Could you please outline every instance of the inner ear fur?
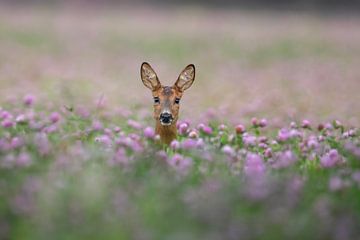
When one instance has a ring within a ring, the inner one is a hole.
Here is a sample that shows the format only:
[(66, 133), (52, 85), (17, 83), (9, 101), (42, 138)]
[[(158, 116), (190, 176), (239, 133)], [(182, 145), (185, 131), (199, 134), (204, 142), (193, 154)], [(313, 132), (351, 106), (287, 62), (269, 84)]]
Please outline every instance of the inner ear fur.
[(174, 85), (178, 90), (182, 92), (189, 88), (193, 84), (195, 77), (195, 66), (192, 64), (187, 65), (184, 69), (180, 74), (177, 80)]
[(161, 84), (156, 73), (148, 62), (143, 62), (141, 66), (140, 73), (143, 84), (148, 88), (153, 91), (154, 91), (160, 88)]

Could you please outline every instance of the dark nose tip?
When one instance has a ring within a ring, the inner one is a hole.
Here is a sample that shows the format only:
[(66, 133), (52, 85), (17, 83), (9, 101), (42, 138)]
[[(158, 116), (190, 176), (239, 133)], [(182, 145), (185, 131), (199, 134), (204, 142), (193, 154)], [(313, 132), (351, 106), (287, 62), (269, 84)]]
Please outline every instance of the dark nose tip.
[(169, 123), (171, 122), (173, 117), (172, 116), (170, 113), (164, 112), (166, 113), (161, 113), (160, 116), (160, 120), (164, 123)]

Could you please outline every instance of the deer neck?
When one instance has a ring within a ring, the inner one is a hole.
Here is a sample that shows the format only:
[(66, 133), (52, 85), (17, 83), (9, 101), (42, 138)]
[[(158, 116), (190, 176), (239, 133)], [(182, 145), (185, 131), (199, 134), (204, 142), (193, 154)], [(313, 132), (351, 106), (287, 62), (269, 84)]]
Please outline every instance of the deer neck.
[(174, 122), (170, 125), (168, 126), (164, 126), (162, 125), (157, 121), (155, 129), (156, 134), (160, 135), (161, 142), (165, 144), (170, 144), (175, 138), (176, 140), (177, 133), (176, 122)]

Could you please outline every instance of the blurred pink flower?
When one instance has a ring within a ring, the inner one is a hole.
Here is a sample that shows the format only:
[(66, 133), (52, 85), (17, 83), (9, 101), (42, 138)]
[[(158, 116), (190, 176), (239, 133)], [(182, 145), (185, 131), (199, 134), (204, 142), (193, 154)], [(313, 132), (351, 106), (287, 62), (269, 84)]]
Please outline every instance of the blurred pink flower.
[(205, 134), (210, 135), (214, 132), (213, 131), (212, 128), (210, 126), (206, 126), (206, 125), (201, 129)]
[(172, 157), (168, 159), (167, 163), (178, 171), (178, 172), (182, 174), (186, 174), (192, 165), (192, 159), (181, 155), (176, 153)]
[(168, 160), (168, 156), (166, 152), (163, 150), (159, 151), (156, 153), (156, 156), (160, 159), (164, 161), (167, 161)]
[(303, 189), (305, 181), (304, 180), (304, 179), (299, 176), (294, 176), (289, 183), (288, 188), (289, 191), (293, 194), (298, 192), (302, 189)]
[(111, 147), (112, 145), (112, 139), (107, 135), (102, 135), (100, 136), (99, 136), (95, 138), (95, 142), (101, 143), (102, 144), (107, 147)]
[(23, 103), (27, 106), (31, 106), (33, 105), (35, 100), (35, 96), (30, 94), (26, 95), (25, 95), (23, 99)]
[(342, 161), (342, 157), (341, 156), (336, 149), (331, 149), (330, 151), (320, 158), (320, 162), (323, 167), (325, 168), (329, 168), (333, 167)]
[(268, 123), (267, 119), (264, 118), (260, 120), (259, 125), (259, 126), (263, 128), (267, 126), (268, 124)]
[(203, 123), (199, 123), (197, 126), (198, 131), (199, 130), (202, 130), (205, 126), (205, 124)]
[(180, 125), (179, 123), (178, 130), (180, 135), (185, 135), (187, 133), (189, 125), (186, 123), (181, 123)]
[(196, 143), (196, 147), (200, 149), (204, 147), (205, 145), (205, 143), (203, 139), (202, 138), (198, 138), (200, 139), (197, 139)]
[(12, 118), (12, 116), (9, 112), (4, 110), (0, 110), (0, 119), (3, 119)]
[(325, 137), (321, 135), (319, 136), (318, 136), (317, 140), (318, 138), (318, 142), (322, 142), (325, 141)]
[(349, 141), (347, 141), (344, 145), (345, 149), (350, 152), (357, 157), (360, 158), (360, 147), (353, 143)]
[(30, 130), (31, 129), (38, 131), (41, 130), (44, 126), (45, 124), (43, 122), (31, 121), (29, 123)]
[(255, 127), (259, 126), (259, 123), (257, 118), (253, 117), (251, 120), (251, 124)]
[(129, 163), (129, 159), (126, 154), (126, 152), (124, 148), (119, 148), (115, 153), (113, 157), (108, 161), (108, 164), (111, 166), (119, 164), (125, 165), (125, 166)]
[(297, 128), (297, 124), (296, 123), (292, 121), (290, 124), (290, 128)]
[(116, 144), (130, 148), (132, 151), (137, 152), (142, 152), (143, 150), (143, 148), (141, 144), (136, 140), (128, 136), (129, 137), (123, 136), (122, 136), (115, 140)]
[(3, 120), (1, 124), (3, 128), (10, 128), (14, 126), (14, 122), (13, 121), (9, 119), (4, 119), (6, 120)]
[(317, 137), (315, 136), (310, 136), (308, 140), (307, 141), (307, 147), (311, 149), (314, 149), (318, 147), (319, 145), (318, 140), (317, 142)]
[(6, 139), (2, 138), (0, 138), (0, 150), (6, 152), (4, 151), (9, 151), (7, 150), (11, 149), (11, 145), (10, 144)]
[(210, 152), (206, 151), (202, 151), (201, 154), (201, 158), (208, 161), (213, 161), (214, 159), (214, 157)]
[(184, 149), (188, 150), (189, 149), (193, 149), (197, 147), (197, 141), (193, 139), (186, 139), (182, 142), (181, 143), (181, 148)]
[(51, 122), (54, 123), (58, 122), (60, 120), (61, 116), (58, 112), (53, 112), (49, 115), (51, 116), (49, 117)]
[(96, 120), (95, 119), (92, 123), (92, 129), (95, 131), (101, 131), (103, 129), (103, 125), (100, 121)]
[(225, 124), (221, 124), (218, 126), (218, 130), (223, 131), (227, 129), (227, 126)]
[(301, 127), (304, 128), (311, 128), (311, 122), (308, 120), (306, 119), (302, 121)]
[(246, 146), (255, 146), (256, 144), (256, 140), (257, 140), (256, 136), (251, 135), (247, 133), (246, 133), (244, 134), (243, 135), (243, 141)]
[(23, 114), (21, 114), (19, 115), (15, 118), (15, 121), (18, 123), (25, 123), (27, 120), (26, 116)]
[(31, 165), (32, 164), (32, 160), (30, 155), (29, 154), (25, 152), (21, 152), (17, 158), (16, 161), (16, 165), (20, 167), (27, 167)]
[(343, 124), (338, 120), (334, 120), (333, 123), (334, 128), (337, 129), (343, 127)]
[(112, 137), (113, 135), (113, 131), (111, 129), (107, 128), (104, 129), (104, 134), (109, 135), (107, 136)]
[(15, 165), (16, 159), (13, 153), (10, 153), (2, 157), (2, 160), (0, 162), (0, 166), (4, 168), (11, 168)]
[(268, 158), (272, 157), (272, 149), (271, 148), (267, 148), (264, 153), (264, 156)]
[(324, 126), (324, 128), (328, 130), (332, 130), (333, 129), (333, 125), (330, 123), (326, 123)]
[(42, 155), (48, 155), (50, 153), (51, 147), (50, 143), (46, 134), (44, 133), (39, 133), (35, 135), (34, 141), (37, 147), (37, 149), (41, 156)]
[(47, 134), (56, 132), (58, 129), (56, 125), (55, 124), (51, 124), (53, 125), (48, 126), (43, 129), (43, 132), (47, 133)]
[(188, 136), (191, 138), (197, 138), (198, 137), (198, 133), (194, 130), (193, 130), (189, 132)]
[(297, 158), (295, 154), (292, 151), (288, 150), (284, 152), (280, 152), (278, 153), (274, 156), (274, 162), (272, 166), (277, 169), (281, 168), (285, 168), (290, 166), (294, 164), (297, 160)]
[(268, 138), (265, 136), (260, 136), (258, 139), (259, 142), (262, 143), (267, 143), (268, 142)]
[(18, 148), (24, 145), (24, 140), (22, 138), (18, 137), (15, 137), (11, 139), (10, 145), (12, 149)]
[(116, 125), (113, 129), (115, 133), (119, 133), (121, 130), (121, 128), (117, 126)]
[(213, 131), (211, 127), (203, 123), (200, 123), (197, 127), (197, 129), (204, 133), (208, 135), (212, 134)]
[(330, 191), (337, 191), (341, 190), (344, 186), (343, 182), (341, 178), (337, 176), (333, 176), (335, 177), (331, 177), (329, 181), (329, 187)]
[(180, 148), (180, 142), (176, 140), (173, 140), (170, 144), (170, 148), (174, 150), (176, 150)]
[(246, 175), (251, 176), (265, 173), (266, 169), (266, 167), (261, 156), (258, 155), (254, 153), (248, 153), (245, 162), (244, 167), (244, 171)]
[(258, 146), (260, 148), (265, 149), (269, 146), (265, 143), (259, 143)]
[(151, 127), (146, 127), (143, 132), (145, 137), (149, 139), (154, 139), (156, 134), (155, 133), (154, 129)]
[(134, 129), (139, 130), (143, 127), (142, 126), (141, 123), (138, 122), (134, 120), (130, 119), (127, 121), (128, 126)]
[(135, 133), (130, 133), (128, 136), (133, 140), (139, 142), (141, 140), (141, 136)]
[(353, 172), (351, 176), (352, 180), (356, 183), (357, 183), (360, 188), (360, 170), (356, 170), (358, 171)]
[(303, 136), (303, 132), (299, 130), (295, 129), (291, 129), (289, 133), (291, 138), (295, 138), (297, 137), (302, 138)]
[(226, 154), (227, 156), (231, 157), (235, 157), (236, 155), (236, 151), (230, 146), (228, 145), (226, 145), (222, 147), (222, 152)]
[(298, 137), (301, 138), (303, 137), (303, 133), (296, 129), (291, 129), (281, 128), (278, 133), (277, 140), (280, 142), (284, 142), (290, 139)]
[(154, 141), (160, 141), (160, 135), (158, 134), (156, 134), (154, 138)]
[(89, 110), (84, 107), (81, 106), (77, 108), (76, 111), (76, 112), (80, 117), (85, 118), (85, 119), (90, 117), (90, 113)]
[(288, 129), (283, 128), (279, 130), (278, 135), (277, 137), (278, 141), (283, 142), (287, 141), (290, 137), (290, 133), (289, 133)]
[(356, 135), (357, 130), (355, 129), (349, 129), (349, 130), (344, 132), (342, 135), (343, 138), (355, 137)]
[(243, 134), (246, 130), (245, 126), (241, 124), (239, 124), (235, 126), (235, 130), (237, 134)]

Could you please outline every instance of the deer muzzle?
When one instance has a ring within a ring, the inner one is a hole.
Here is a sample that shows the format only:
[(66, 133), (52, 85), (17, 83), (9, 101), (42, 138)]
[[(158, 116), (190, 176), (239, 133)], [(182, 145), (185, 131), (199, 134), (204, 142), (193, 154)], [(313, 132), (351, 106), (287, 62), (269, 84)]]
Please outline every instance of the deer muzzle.
[(174, 118), (173, 117), (171, 113), (167, 111), (165, 111), (161, 113), (159, 119), (161, 124), (165, 126), (168, 126), (172, 124)]

